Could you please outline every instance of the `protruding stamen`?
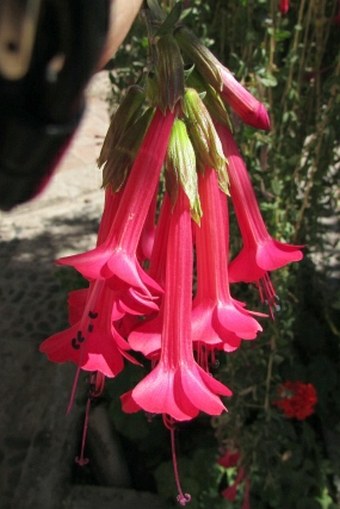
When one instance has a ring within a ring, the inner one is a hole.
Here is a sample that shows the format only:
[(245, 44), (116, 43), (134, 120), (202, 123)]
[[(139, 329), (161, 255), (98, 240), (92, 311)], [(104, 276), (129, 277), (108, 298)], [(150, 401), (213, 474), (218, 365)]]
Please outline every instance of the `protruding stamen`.
[(84, 421), (81, 447), (80, 456), (75, 457), (75, 461), (79, 466), (83, 466), (89, 463), (89, 459), (84, 457), (84, 453), (87, 435), (88, 427), (89, 414), (91, 405), (91, 398), (89, 397), (86, 404), (85, 414)]
[(67, 416), (71, 411), (72, 409), (74, 404), (75, 396), (78, 384), (80, 372), (80, 368), (78, 365), (76, 372), (72, 387), (70, 398), (67, 408), (66, 413)]
[(270, 318), (274, 319), (274, 311), (277, 307), (275, 303), (277, 296), (273, 285), (270, 278), (269, 274), (266, 272), (261, 279), (257, 282), (257, 286), (259, 293), (261, 302), (267, 304), (269, 309)]
[(171, 438), (171, 445), (172, 459), (175, 481), (178, 493), (176, 498), (179, 505), (184, 506), (191, 501), (191, 495), (188, 493), (183, 493), (180, 481), (178, 469), (176, 449), (175, 442), (175, 430), (173, 418), (169, 418), (169, 423), (171, 422), (170, 434)]

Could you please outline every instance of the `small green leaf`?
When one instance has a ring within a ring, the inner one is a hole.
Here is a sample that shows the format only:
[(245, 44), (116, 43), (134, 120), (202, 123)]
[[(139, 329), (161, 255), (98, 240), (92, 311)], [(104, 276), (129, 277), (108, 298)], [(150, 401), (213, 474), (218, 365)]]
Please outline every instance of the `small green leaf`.
[(150, 9), (151, 13), (156, 19), (160, 20), (164, 20), (165, 16), (165, 14), (158, 1), (159, 0), (146, 0), (147, 7)]
[(176, 25), (176, 24), (180, 18), (182, 13), (182, 4), (183, 3), (179, 2), (175, 4), (175, 5), (164, 21), (160, 27), (157, 31), (155, 35), (159, 36), (166, 35), (172, 33)]

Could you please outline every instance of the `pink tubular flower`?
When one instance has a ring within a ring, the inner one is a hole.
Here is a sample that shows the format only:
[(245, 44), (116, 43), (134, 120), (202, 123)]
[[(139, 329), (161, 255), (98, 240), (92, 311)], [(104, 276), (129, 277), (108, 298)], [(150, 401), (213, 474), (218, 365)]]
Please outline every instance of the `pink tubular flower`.
[(89, 279), (111, 279), (110, 283), (116, 288), (130, 286), (137, 292), (133, 295), (137, 298), (139, 294), (152, 298), (150, 290), (160, 292), (160, 288), (141, 267), (137, 260), (136, 252), (146, 218), (157, 188), (160, 173), (167, 147), (168, 141), (174, 118), (174, 114), (169, 112), (164, 116), (160, 110), (156, 111), (138, 153), (121, 196), (118, 209), (115, 215), (110, 229), (104, 242), (90, 251), (82, 254), (62, 258), (57, 262), (62, 265), (69, 265), (74, 267), (85, 277)]
[(216, 380), (201, 368), (194, 360), (192, 345), (190, 316), (191, 312), (193, 256), (191, 221), (188, 199), (180, 188), (178, 198), (171, 217), (167, 249), (165, 290), (164, 299), (164, 313), (162, 330), (160, 359), (156, 367), (132, 390), (131, 397), (139, 407), (150, 413), (166, 414), (178, 421), (190, 420), (202, 411), (212, 415), (220, 415), (225, 408), (218, 395), (231, 396), (231, 391), (225, 386)]
[(247, 282), (257, 282), (260, 288), (263, 287), (268, 299), (269, 303), (273, 301), (275, 294), (270, 282), (267, 272), (281, 268), (289, 263), (301, 260), (303, 256), (299, 246), (292, 245), (275, 240), (269, 234), (264, 223), (246, 167), (241, 157), (236, 144), (228, 128), (218, 124), (216, 128), (221, 140), (224, 152), (228, 162), (228, 172), (230, 180), (231, 196), (243, 241), (243, 248), (229, 266), (230, 282), (242, 281)]
[(269, 130), (270, 128), (270, 119), (267, 111), (264, 105), (259, 101), (239, 83), (228, 69), (220, 64), (219, 69), (222, 79), (223, 87), (221, 93), (222, 98), (246, 124), (250, 125), (258, 129)]
[(279, 7), (279, 11), (280, 9), (281, 14), (285, 15), (289, 11), (290, 5), (290, 1), (288, 0), (280, 0)]
[(208, 167), (203, 175), (199, 175), (199, 191), (203, 213), (201, 225), (196, 227), (197, 275), (197, 295), (194, 302), (193, 311), (193, 341), (213, 344), (222, 341), (225, 350), (232, 351), (239, 347), (241, 339), (254, 339), (258, 332), (263, 329), (260, 325), (240, 303), (231, 297), (229, 288), (228, 269), (228, 245), (229, 235), (228, 214), (226, 196), (219, 190), (216, 172)]
[(98, 280), (90, 284), (86, 297), (83, 293), (73, 293), (72, 299), (78, 301), (74, 304), (79, 307), (76, 312), (80, 313), (80, 306), (84, 306), (81, 318), (67, 329), (53, 335), (45, 340), (40, 346), (40, 351), (46, 354), (51, 361), (56, 362), (72, 361), (80, 368), (87, 371), (97, 371), (108, 377), (115, 377), (124, 367), (123, 356), (134, 362), (134, 359), (125, 352), (131, 348), (114, 327), (112, 319), (114, 303), (114, 292), (109, 288), (104, 280)]
[[(166, 193), (164, 197), (156, 230), (155, 240), (153, 250), (150, 261), (149, 275), (153, 278), (163, 287), (165, 283), (165, 263), (167, 255), (167, 249), (168, 233), (171, 214), (171, 205), (169, 195)], [(150, 316), (150, 319), (135, 327), (128, 338), (128, 342), (133, 350), (142, 352), (145, 357), (153, 357), (161, 349), (161, 338), (163, 315), (163, 306), (161, 306), (159, 313), (155, 316)]]

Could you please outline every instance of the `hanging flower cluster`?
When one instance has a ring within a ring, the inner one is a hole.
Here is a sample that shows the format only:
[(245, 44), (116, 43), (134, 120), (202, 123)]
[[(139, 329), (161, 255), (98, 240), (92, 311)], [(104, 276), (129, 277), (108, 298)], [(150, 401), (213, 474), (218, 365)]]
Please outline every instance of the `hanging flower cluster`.
[[(125, 412), (143, 411), (162, 415), (167, 426), (179, 421), (189, 421), (202, 412), (212, 416), (219, 415), (226, 410), (223, 397), (231, 397), (232, 391), (210, 374), (209, 365), (216, 352), (232, 352), (240, 348), (243, 340), (254, 340), (262, 329), (259, 319), (267, 315), (247, 309), (246, 305), (233, 297), (230, 284), (242, 281), (257, 284), (261, 298), (272, 310), (275, 300), (275, 292), (270, 279), (270, 272), (302, 258), (301, 248), (274, 240), (266, 229), (247, 170), (234, 140), (228, 112), (232, 112), (244, 122), (258, 129), (269, 129), (270, 121), (264, 105), (251, 95), (191, 32), (178, 23), (173, 11), (165, 20), (160, 10), (155, 7), (149, 14), (153, 36), (150, 46), (153, 67), (147, 77), (145, 90), (136, 85), (130, 88), (112, 120), (99, 160), (104, 176), (105, 204), (96, 247), (87, 252), (59, 259), (57, 264), (75, 268), (88, 282), (88, 288), (71, 292), (68, 299), (70, 327), (46, 339), (39, 348), (54, 362), (72, 361), (79, 369), (97, 374), (100, 383), (103, 377), (114, 377), (123, 370), (125, 361), (137, 363), (142, 354), (151, 367), (149, 374), (120, 399)], [(240, 253), (229, 263), (229, 205), (234, 208), (243, 244)], [(184, 505), (190, 497), (178, 486), (180, 504)]]
[(314, 413), (317, 400), (317, 394), (314, 386), (310, 383), (304, 383), (300, 381), (286, 381), (278, 387), (278, 393), (279, 399), (273, 402), (284, 414), (286, 417), (300, 420), (304, 420)]

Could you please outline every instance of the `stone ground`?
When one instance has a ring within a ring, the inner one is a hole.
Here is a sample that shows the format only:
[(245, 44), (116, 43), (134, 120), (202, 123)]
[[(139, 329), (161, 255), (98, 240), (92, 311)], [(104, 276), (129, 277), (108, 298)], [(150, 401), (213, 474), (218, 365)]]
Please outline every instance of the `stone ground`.
[(74, 458), (77, 452), (83, 408), (76, 405), (67, 417), (65, 412), (74, 375), (74, 366), (50, 364), (37, 348), (43, 339), (66, 326), (65, 290), (62, 285), (62, 272), (52, 263), (55, 258), (87, 249), (93, 246), (104, 195), (100, 189), (101, 175), (95, 164), (109, 121), (107, 104), (105, 100), (109, 85), (105, 71), (97, 75), (88, 88), (87, 111), (73, 143), (48, 188), (38, 199), (18, 207), (9, 213), (0, 213), (0, 260), (1, 264), (0, 285), (0, 351), (2, 379), (0, 425), (0, 509), (89, 509), (95, 507), (99, 509), (164, 509), (164, 504), (153, 494), (136, 492), (131, 488), (126, 464), (113, 435), (107, 416), (99, 407), (93, 414), (89, 429), (101, 438), (104, 451), (102, 468), (105, 473), (103, 483), (107, 486), (74, 484)]

